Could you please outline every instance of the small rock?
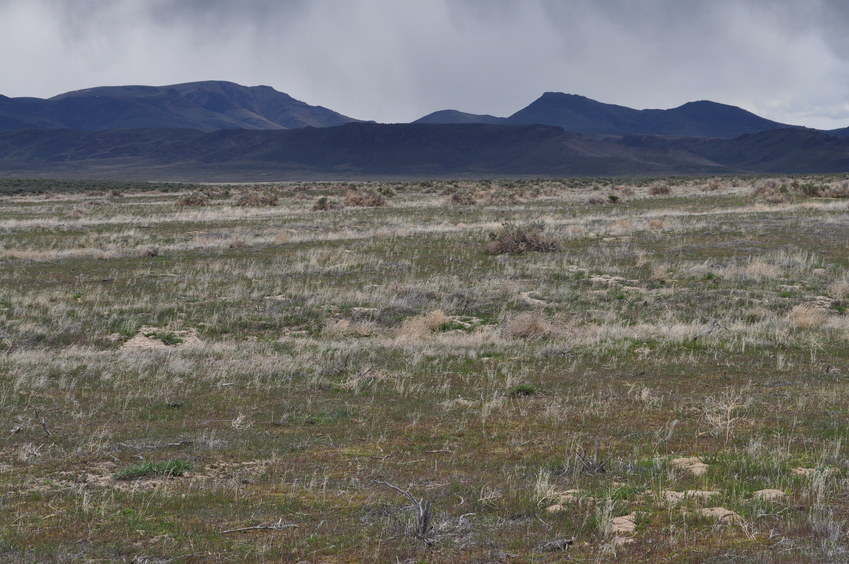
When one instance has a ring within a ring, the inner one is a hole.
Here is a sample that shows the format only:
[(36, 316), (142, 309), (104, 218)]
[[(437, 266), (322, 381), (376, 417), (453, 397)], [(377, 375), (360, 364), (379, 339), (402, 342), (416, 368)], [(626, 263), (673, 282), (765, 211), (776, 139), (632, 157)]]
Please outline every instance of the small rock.
[(787, 496), (783, 491), (775, 489), (765, 489), (754, 492), (753, 496), (755, 500), (756, 499), (771, 502), (780, 502), (785, 500)]
[(537, 546), (537, 550), (543, 552), (549, 552), (562, 551), (567, 549), (574, 543), (574, 539), (559, 539), (555, 540), (544, 542)]
[(544, 306), (548, 305), (548, 302), (531, 296), (531, 292), (520, 292), (518, 299), (518, 301), (530, 306)]
[(693, 476), (700, 476), (707, 472), (708, 465), (702, 462), (701, 458), (697, 457), (683, 457), (674, 459), (670, 462), (673, 467), (690, 472)]
[(722, 507), (713, 507), (709, 508), (703, 508), (698, 511), (700, 515), (715, 519), (721, 523), (733, 524), (737, 524), (743, 521), (742, 517), (738, 513)]

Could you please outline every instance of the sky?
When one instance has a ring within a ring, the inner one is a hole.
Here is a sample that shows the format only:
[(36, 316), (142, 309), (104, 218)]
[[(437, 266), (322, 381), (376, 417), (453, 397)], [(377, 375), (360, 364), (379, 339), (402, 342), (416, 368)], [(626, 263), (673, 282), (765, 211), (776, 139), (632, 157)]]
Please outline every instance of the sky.
[(46, 97), (95, 86), (136, 84), (162, 85), (201, 80), (227, 80), (246, 85), (268, 85), (307, 103), (324, 106), (354, 118), (384, 122), (407, 122), (442, 108), (507, 117), (548, 91), (579, 94), (604, 102), (639, 108), (670, 108), (698, 99), (736, 105), (776, 121), (827, 129), (849, 126), (849, 0), (0, 0), (0, 95)]

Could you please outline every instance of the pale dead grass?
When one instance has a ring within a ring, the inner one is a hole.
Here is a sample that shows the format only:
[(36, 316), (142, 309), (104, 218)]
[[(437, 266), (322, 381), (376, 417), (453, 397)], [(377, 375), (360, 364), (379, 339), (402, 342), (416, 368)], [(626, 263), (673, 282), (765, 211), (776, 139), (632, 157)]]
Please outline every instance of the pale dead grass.
[(449, 317), (441, 309), (437, 309), (422, 315), (411, 317), (404, 320), (398, 332), (397, 339), (400, 341), (414, 341), (419, 340), (438, 331), (442, 325), (449, 321)]
[(825, 310), (811, 305), (798, 305), (793, 307), (787, 316), (787, 320), (793, 327), (803, 329), (809, 329), (818, 328), (824, 326), (829, 316)]
[(322, 335), (332, 338), (349, 337), (369, 337), (375, 334), (377, 330), (376, 324), (371, 322), (353, 321), (346, 319), (333, 319), (325, 321), (322, 330)]
[(554, 324), (539, 314), (530, 312), (523, 312), (513, 316), (510, 316), (503, 321), (502, 326), (502, 334), (509, 339), (538, 340), (556, 335), (558, 331)]

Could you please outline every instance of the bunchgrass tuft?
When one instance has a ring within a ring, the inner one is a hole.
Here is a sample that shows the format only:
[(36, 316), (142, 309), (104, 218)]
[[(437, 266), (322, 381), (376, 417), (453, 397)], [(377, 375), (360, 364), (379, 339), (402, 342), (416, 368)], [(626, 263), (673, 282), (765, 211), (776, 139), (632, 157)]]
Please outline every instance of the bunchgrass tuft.
[(149, 462), (129, 467), (122, 470), (114, 474), (114, 479), (119, 480), (134, 480), (143, 478), (167, 476), (181, 476), (187, 471), (192, 470), (193, 466), (185, 461), (178, 459), (159, 462)]

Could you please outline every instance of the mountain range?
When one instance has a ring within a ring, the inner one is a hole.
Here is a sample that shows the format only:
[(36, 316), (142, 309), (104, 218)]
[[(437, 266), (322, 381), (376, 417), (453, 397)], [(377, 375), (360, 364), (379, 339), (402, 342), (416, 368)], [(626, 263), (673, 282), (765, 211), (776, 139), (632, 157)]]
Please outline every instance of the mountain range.
[(643, 134), (688, 137), (708, 137), (731, 138), (750, 133), (785, 128), (792, 126), (765, 119), (738, 107), (707, 101), (690, 102), (676, 108), (666, 110), (652, 109), (640, 110), (596, 101), (579, 95), (547, 92), (528, 106), (505, 118), (464, 113), (453, 110), (438, 111), (418, 119), (415, 123), (492, 123), (516, 125), (521, 124), (541, 124), (557, 126), (569, 131), (590, 135), (610, 135), (615, 136)]
[(357, 120), (319, 106), (312, 106), (266, 86), (247, 87), (228, 82), (209, 81), (158, 87), (142, 86), (100, 87), (63, 94), (49, 99), (0, 97), (0, 175), (88, 177), (171, 180), (236, 181), (324, 178), (463, 176), (554, 176), (849, 172), (849, 129), (823, 132), (771, 121), (736, 107), (707, 101), (693, 102), (668, 110), (639, 110), (598, 102), (581, 96), (549, 92), (507, 118), (445, 110), (431, 114), (409, 124), (379, 124)]
[(224, 81), (205, 81), (164, 86), (118, 86), (93, 88), (66, 93), (48, 99), (0, 97), (0, 129), (62, 129), (99, 130), (141, 128), (181, 128), (207, 130), (234, 129), (290, 129), (306, 127), (325, 127), (339, 125), (356, 120), (320, 106), (312, 106), (295, 99), (268, 86), (247, 87)]

